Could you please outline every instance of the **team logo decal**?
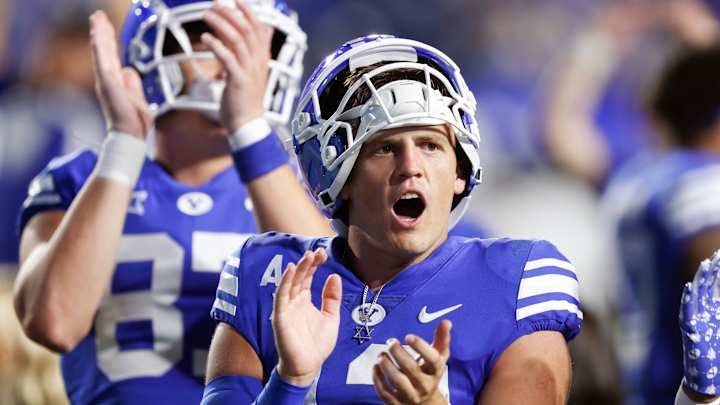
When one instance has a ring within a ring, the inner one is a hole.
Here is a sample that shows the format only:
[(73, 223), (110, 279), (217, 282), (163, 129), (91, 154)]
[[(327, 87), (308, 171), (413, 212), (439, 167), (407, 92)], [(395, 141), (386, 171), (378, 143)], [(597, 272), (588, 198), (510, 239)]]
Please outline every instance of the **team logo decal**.
[(180, 196), (177, 201), (177, 208), (185, 214), (192, 216), (199, 216), (208, 213), (213, 207), (213, 200), (208, 194), (201, 192), (189, 192)]
[(386, 316), (386, 310), (379, 304), (365, 303), (354, 308), (351, 314), (352, 318), (356, 324), (367, 327), (376, 325), (383, 321)]
[(148, 192), (144, 190), (133, 191), (131, 196), (127, 212), (129, 214), (133, 214), (141, 216), (144, 215), (145, 209), (145, 203), (148, 197)]

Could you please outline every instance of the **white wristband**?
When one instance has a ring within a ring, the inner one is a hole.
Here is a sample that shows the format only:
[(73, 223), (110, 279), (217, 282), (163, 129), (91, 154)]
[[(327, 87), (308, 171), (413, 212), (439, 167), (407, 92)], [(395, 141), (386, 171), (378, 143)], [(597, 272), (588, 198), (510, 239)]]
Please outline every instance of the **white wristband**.
[(272, 133), (272, 129), (268, 123), (264, 118), (257, 118), (248, 122), (228, 136), (228, 138), (232, 151), (238, 151), (244, 149), (264, 139)]
[(147, 146), (146, 141), (122, 132), (110, 131), (104, 142), (95, 167), (95, 175), (104, 178), (109, 179), (123, 183), (133, 187), (137, 181), (145, 159)]
[(720, 405), (720, 397), (719, 397), (712, 401), (707, 403), (699, 403), (692, 400), (688, 397), (683, 388), (684, 382), (681, 382), (680, 386), (676, 395), (675, 401), (675, 405)]

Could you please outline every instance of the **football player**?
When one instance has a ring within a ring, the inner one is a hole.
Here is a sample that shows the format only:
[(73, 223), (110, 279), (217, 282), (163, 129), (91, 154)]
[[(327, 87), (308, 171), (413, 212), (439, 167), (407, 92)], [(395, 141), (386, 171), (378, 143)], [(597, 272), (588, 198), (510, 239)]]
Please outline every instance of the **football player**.
[[(108, 126), (108, 135), (99, 154), (87, 151), (54, 160), (32, 183), (21, 216), (21, 266), (15, 289), (15, 309), (27, 334), (34, 340), (63, 354), (61, 362), (67, 392), (72, 403), (198, 403), (201, 399), (207, 351), (215, 324), (208, 318), (224, 258), (253, 232), (272, 229), (330, 235), (328, 222), (313, 205), (288, 164), (288, 158), (276, 133), (288, 119), (298, 85), (306, 37), (282, 1), (215, 2), (192, 0), (133, 1), (118, 46), (113, 28), (103, 11), (90, 16), (92, 49), (98, 94)], [(154, 155), (146, 159), (147, 135), (154, 131)]]
[(683, 51), (667, 66), (650, 101), (653, 114), (672, 146), (667, 152), (624, 168), (610, 184), (606, 200), (616, 211), (618, 226), (617, 231), (623, 269), (627, 279), (618, 295), (621, 299), (621, 332), (625, 341), (620, 356), (628, 388), (635, 404), (673, 403), (682, 368), (682, 351), (676, 316), (683, 284), (693, 278), (698, 264), (720, 246), (720, 137), (720, 128), (717, 113), (720, 103), (720, 46)]
[(320, 64), (306, 84), (292, 124), (295, 150), (308, 187), (339, 233), (335, 238), (317, 238), (271, 233), (249, 238), (234, 259), (229, 259), (222, 273), (212, 314), (219, 323), (210, 350), (204, 404), (235, 403), (280, 404), (302, 403), (563, 403), (568, 393), (572, 370), (566, 342), (578, 334), (582, 317), (575, 268), (551, 243), (538, 240), (448, 238), (448, 230), (461, 216), (480, 177), (478, 128), (474, 119), (476, 104), (455, 63), (438, 50), (420, 42), (377, 34), (347, 42)]

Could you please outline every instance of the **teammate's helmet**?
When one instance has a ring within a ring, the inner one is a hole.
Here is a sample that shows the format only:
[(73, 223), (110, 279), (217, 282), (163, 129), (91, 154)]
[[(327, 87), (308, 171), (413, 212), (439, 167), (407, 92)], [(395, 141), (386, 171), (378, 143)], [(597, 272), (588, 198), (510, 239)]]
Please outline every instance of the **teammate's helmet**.
[[(339, 195), (351, 172), (361, 147), (374, 133), (381, 130), (409, 126), (448, 124), (453, 128), (459, 149), (458, 156), (467, 159), (470, 168), (464, 193), (455, 200), (450, 216), (450, 227), (454, 226), (467, 208), (472, 190), (481, 178), (478, 150), (480, 138), (475, 118), (476, 102), (454, 62), (437, 49), (419, 42), (386, 35), (371, 35), (347, 42), (321, 62), (304, 87), (292, 124), (293, 141), (298, 160), (308, 186), (317, 204), (329, 218), (339, 219), (339, 211), (344, 202)], [(375, 87), (373, 78), (392, 70), (413, 71), (418, 80), (395, 80)], [(356, 92), (362, 88), (370, 93), (369, 99), (359, 106), (348, 105)], [(347, 80), (350, 73), (359, 69), (369, 70), (352, 83), (337, 83)], [(327, 89), (344, 85), (344, 94), (334, 97), (339, 101), (332, 101)]]
[[(153, 113), (157, 116), (172, 109), (190, 109), (215, 114), (219, 111), (219, 102), (225, 82), (199, 76), (195, 83), (186, 83), (180, 68), (180, 61), (190, 61), (192, 66), (196, 60), (214, 58), (211, 51), (195, 52), (192, 48), (192, 43), (206, 27), (202, 22), (203, 14), (214, 2), (205, 0), (134, 0), (125, 21), (120, 38), (123, 65), (134, 67), (141, 74), (145, 96)], [(267, 87), (264, 102), (266, 117), (271, 124), (282, 125), (287, 124), (294, 99), (297, 94), (302, 73), (302, 60), (306, 47), (306, 36), (297, 23), (296, 15), (289, 10), (284, 0), (246, 0), (258, 19), (274, 29)], [(234, 0), (226, 0), (222, 2), (234, 6)]]

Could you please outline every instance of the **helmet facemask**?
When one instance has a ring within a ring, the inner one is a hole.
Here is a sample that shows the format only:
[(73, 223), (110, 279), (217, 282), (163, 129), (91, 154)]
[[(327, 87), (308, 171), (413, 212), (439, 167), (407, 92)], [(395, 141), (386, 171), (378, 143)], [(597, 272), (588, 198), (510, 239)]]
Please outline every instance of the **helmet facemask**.
[[(477, 137), (474, 127), (474, 100), (463, 97), (454, 89), (448, 78), (428, 63), (408, 62), (396, 62), (377, 65), (349, 86), (332, 114), (321, 110), (320, 97), (313, 93), (312, 101), (321, 117), (318, 124), (307, 128), (297, 136), (297, 141), (301, 143), (316, 137), (320, 144), (322, 164), (328, 172), (339, 171), (333, 182), (320, 196), (319, 202), (324, 210), (336, 210), (343, 202), (339, 195), (353, 167), (362, 145), (380, 130), (413, 126), (439, 125), (446, 124), (452, 128), (460, 151), (457, 155), (461, 159), (468, 159), (471, 167), (477, 166)], [(474, 175), (468, 172), (468, 185), (465, 193), (454, 201), (453, 207), (461, 203), (474, 185)], [(399, 70), (398, 79), (377, 85), (375, 79)], [(359, 100), (366, 102), (355, 106)], [(336, 145), (342, 145), (340, 153)], [(407, 76), (414, 79), (401, 78)], [(323, 103), (327, 109), (328, 103)]]
[[(139, 71), (143, 79), (144, 90), (153, 114), (158, 116), (172, 109), (180, 109), (200, 111), (215, 119), (219, 116), (220, 101), (225, 85), (224, 80), (203, 75), (198, 65), (200, 61), (215, 58), (211, 51), (193, 51), (193, 43), (199, 41), (200, 34), (208, 29), (202, 21), (203, 15), (214, 2), (206, 1), (189, 3), (170, 8), (164, 2), (157, 0), (150, 3), (155, 9), (155, 14), (143, 21), (130, 40), (128, 48), (128, 63)], [(302, 70), (302, 59), (306, 46), (306, 37), (297, 24), (295, 16), (282, 13), (271, 4), (254, 2), (248, 2), (258, 19), (265, 24), (274, 28), (274, 32), (264, 105), (266, 110), (266, 118), (273, 126), (284, 126), (289, 119), (290, 110), (297, 93)], [(189, 65), (195, 76), (191, 83), (184, 77), (180, 65), (185, 63)]]

